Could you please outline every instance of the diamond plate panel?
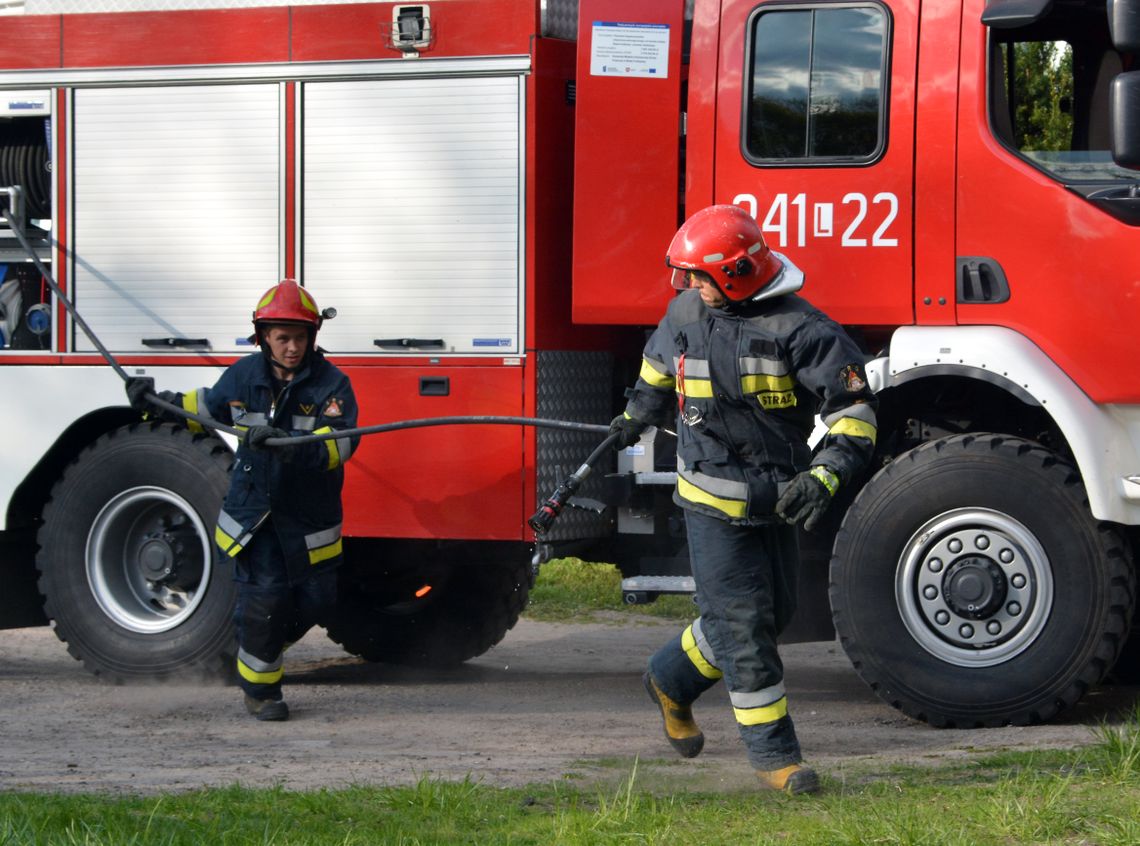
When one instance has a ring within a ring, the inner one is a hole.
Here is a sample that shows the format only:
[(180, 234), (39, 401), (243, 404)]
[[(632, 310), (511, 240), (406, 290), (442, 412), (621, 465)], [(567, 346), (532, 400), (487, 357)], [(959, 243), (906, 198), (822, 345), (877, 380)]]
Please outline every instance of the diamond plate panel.
[(578, 10), (578, 0), (544, 0), (541, 6), (542, 14), (541, 30), (543, 36), (558, 38), (573, 41), (577, 39)]
[[(612, 417), (611, 407), (613, 372), (613, 356), (604, 352), (539, 351), (537, 362), (537, 390), (536, 405), (538, 417), (606, 425)], [(599, 434), (540, 428), (537, 432), (537, 479), (539, 502), (549, 496), (561, 481), (577, 469), (602, 440)], [(543, 539), (551, 541), (563, 541), (612, 535), (612, 509), (601, 515), (568, 505)], [(615, 470), (615, 453), (611, 452), (600, 461), (578, 491), (578, 498), (600, 499), (604, 488), (604, 475)]]

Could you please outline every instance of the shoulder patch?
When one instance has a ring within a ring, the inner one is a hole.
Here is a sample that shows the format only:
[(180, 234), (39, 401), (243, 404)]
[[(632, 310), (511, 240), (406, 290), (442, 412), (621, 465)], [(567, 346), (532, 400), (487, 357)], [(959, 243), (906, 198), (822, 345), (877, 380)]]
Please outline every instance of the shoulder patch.
[(322, 412), (323, 416), (328, 417), (338, 417), (343, 416), (343, 409), (341, 401), (335, 397), (328, 400)]
[(841, 370), (840, 377), (842, 382), (846, 390), (851, 393), (855, 393), (862, 392), (866, 387), (866, 382), (861, 365), (855, 364), (848, 364)]

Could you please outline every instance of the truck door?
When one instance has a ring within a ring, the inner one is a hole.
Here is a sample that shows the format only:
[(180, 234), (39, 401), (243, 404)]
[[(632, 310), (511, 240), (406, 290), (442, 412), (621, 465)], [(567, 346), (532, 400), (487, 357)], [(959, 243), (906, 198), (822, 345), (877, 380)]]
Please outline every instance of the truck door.
[[(722, 12), (715, 106), (713, 201), (741, 205), (756, 216), (772, 248), (784, 253), (806, 272), (805, 296), (844, 324), (910, 324), (913, 320), (912, 302), (914, 133), (917, 0), (892, 3), (758, 3), (753, 0), (726, 0)], [(699, 149), (700, 99), (691, 94), (690, 150)], [(702, 204), (696, 192), (689, 191), (690, 213)]]
[(1134, 403), (1140, 400), (1140, 369), (1122, 364), (1135, 362), (1136, 259), (1140, 238), (1140, 206), (1134, 196), (1138, 173), (1113, 164), (1109, 90), (1122, 72), (1137, 68), (1137, 53), (1114, 46), (1104, 3), (1028, 8), (970, 0), (964, 4), (962, 24), (962, 74), (957, 142), (958, 151), (957, 206), (958, 319), (964, 324), (1009, 326), (1029, 338), (1097, 403)]

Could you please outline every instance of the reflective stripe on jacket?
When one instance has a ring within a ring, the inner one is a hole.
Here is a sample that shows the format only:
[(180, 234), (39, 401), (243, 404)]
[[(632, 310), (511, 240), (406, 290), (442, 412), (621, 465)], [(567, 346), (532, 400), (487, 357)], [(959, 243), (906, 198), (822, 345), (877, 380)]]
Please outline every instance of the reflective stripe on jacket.
[[(677, 296), (645, 346), (640, 374), (625, 413), (657, 426), (675, 421), (678, 433), (676, 502), (684, 507), (743, 524), (771, 521), (779, 486), (810, 465), (826, 465), (845, 483), (866, 466), (874, 450), (877, 400), (867, 385), (861, 352), (842, 328), (801, 297), (792, 294), (732, 310), (707, 308), (695, 289)], [(813, 458), (807, 442), (818, 412), (828, 430)]]

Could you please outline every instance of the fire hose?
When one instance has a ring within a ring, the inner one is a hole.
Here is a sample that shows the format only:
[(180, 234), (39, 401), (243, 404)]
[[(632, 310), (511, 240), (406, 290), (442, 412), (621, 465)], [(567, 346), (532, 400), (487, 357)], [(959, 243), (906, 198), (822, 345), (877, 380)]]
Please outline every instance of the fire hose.
[[(416, 428), (450, 425), (516, 425), (608, 434), (608, 425), (532, 417), (464, 415), (406, 420), (317, 434), (269, 438), (264, 443), (270, 447), (280, 447), (340, 438), (369, 435)], [(3, 218), (55, 296), (105, 361), (126, 383), (131, 377), (103, 344), (63, 292), (48, 269), (41, 261), (13, 218), (10, 207), (2, 211)], [(554, 492), (527, 522), (538, 536), (547, 531), (591, 471), (593, 465), (611, 448), (617, 437), (616, 433), (606, 437), (579, 468), (562, 481)], [(165, 411), (196, 422), (204, 427), (239, 437), (243, 436), (243, 431), (215, 420), (192, 412), (164, 400), (149, 391), (144, 396), (149, 403)], [(7, 189), (13, 205), (17, 201), (18, 193)]]

